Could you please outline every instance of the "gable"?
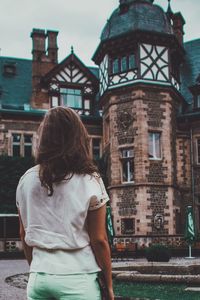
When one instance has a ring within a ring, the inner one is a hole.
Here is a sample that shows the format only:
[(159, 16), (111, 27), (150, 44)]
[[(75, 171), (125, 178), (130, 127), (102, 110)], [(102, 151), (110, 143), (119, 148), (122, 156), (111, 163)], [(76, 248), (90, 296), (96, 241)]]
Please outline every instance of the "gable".
[(58, 65), (45, 76), (44, 80), (48, 82), (49, 83), (56, 83), (60, 85), (75, 85), (73, 84), (79, 85), (94, 86), (92, 85), (98, 86), (98, 80), (95, 75), (91, 72), (89, 68), (88, 68), (73, 54), (69, 56), (62, 62)]

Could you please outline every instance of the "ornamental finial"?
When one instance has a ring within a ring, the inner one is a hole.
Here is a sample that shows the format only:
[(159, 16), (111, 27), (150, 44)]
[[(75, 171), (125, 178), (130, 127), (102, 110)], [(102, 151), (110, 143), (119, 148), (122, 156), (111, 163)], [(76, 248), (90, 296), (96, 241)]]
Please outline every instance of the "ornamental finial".
[(74, 48), (75, 47), (71, 46), (71, 54), (75, 53), (74, 52)]
[(166, 13), (168, 18), (170, 19), (168, 20), (171, 20), (173, 16), (174, 15), (172, 10), (171, 7), (171, 0), (168, 0), (168, 8)]

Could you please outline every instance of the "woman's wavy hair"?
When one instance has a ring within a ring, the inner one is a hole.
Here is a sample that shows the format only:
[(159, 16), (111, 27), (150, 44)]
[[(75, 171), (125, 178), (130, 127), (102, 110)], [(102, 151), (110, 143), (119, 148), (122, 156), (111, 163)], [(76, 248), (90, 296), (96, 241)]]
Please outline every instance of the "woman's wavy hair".
[(61, 181), (70, 179), (75, 174), (91, 174), (98, 171), (94, 163), (90, 154), (89, 137), (86, 129), (77, 113), (69, 108), (61, 107), (57, 107), (49, 110), (40, 125), (38, 132), (39, 137), (38, 144), (35, 155), (35, 161), (39, 166), (39, 175), (42, 186), (46, 187), (48, 190), (48, 195), (53, 196), (53, 184), (61, 182)]

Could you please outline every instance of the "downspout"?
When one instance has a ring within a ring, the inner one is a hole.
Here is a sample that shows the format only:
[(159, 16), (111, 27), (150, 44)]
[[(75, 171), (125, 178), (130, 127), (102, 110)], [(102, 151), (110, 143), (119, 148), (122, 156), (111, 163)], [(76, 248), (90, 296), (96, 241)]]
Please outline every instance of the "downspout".
[(193, 131), (191, 127), (190, 132), (190, 151), (191, 167), (191, 183), (192, 199), (193, 215), (195, 227), (195, 231), (196, 229), (196, 215), (195, 198), (195, 189), (194, 172), (194, 160), (193, 143)]

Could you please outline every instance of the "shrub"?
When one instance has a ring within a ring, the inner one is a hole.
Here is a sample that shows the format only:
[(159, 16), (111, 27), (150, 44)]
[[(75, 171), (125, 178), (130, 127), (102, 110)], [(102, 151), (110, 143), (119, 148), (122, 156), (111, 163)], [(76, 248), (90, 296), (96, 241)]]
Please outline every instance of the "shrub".
[(166, 246), (161, 244), (154, 244), (149, 247), (145, 249), (145, 256), (148, 261), (163, 262), (168, 262), (171, 257), (170, 249)]

